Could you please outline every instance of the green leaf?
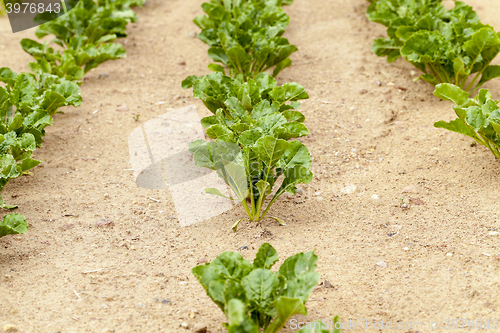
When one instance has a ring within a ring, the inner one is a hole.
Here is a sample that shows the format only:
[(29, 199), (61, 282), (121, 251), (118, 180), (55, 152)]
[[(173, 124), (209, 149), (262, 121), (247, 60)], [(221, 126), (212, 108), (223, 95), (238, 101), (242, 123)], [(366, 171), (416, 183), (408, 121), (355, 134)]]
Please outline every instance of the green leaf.
[(260, 333), (260, 329), (247, 315), (248, 311), (245, 306), (243, 302), (238, 299), (232, 299), (228, 302), (226, 314), (229, 322), (228, 333)]
[(292, 315), (298, 314), (307, 315), (307, 311), (303, 303), (300, 299), (284, 297), (282, 296), (273, 302), (273, 305), (276, 309), (278, 313), (278, 317), (264, 330), (264, 333), (277, 333), (284, 325), (289, 319)]
[(220, 190), (213, 188), (206, 188), (205, 191), (206, 193), (216, 195), (222, 197), (223, 197), (230, 200), (234, 200), (234, 199), (224, 195), (220, 192)]
[(263, 243), (259, 249), (254, 260), (253, 264), (254, 268), (259, 268), (270, 269), (279, 259), (279, 257), (277, 251), (268, 243)]
[(198, 79), (198, 77), (193, 75), (188, 77), (182, 81), (182, 88), (185, 89), (191, 88), (195, 83)]
[(278, 139), (268, 135), (261, 138), (257, 140), (255, 144), (254, 149), (259, 158), (268, 168), (272, 168), (278, 161), (285, 152), (289, 145), (289, 143), (284, 140)]
[(284, 69), (291, 66), (292, 64), (292, 60), (288, 58), (285, 59), (276, 65), (275, 69), (273, 71), (273, 77), (275, 77)]
[(434, 93), (436, 97), (446, 100), (451, 101), (458, 105), (464, 105), (468, 102), (469, 94), (458, 87), (452, 84), (447, 83), (443, 83), (436, 86)]
[(454, 120), (449, 122), (441, 121), (434, 123), (434, 127), (438, 128), (442, 128), (458, 133), (468, 136), (472, 138), (481, 143), (482, 143), (482, 141), (475, 131), (469, 126), (460, 119), (456, 119)]
[(267, 315), (273, 315), (271, 302), (274, 300), (274, 296), (280, 284), (278, 277), (268, 269), (258, 268), (252, 271), (240, 281), (245, 291), (248, 301), (261, 312), (265, 313)]
[(6, 215), (0, 223), (0, 237), (3, 237), (9, 234), (25, 234), (28, 230), (28, 224), (25, 219), (21, 214), (13, 213), (12, 214)]
[(500, 66), (496, 65), (491, 65), (487, 67), (486, 68), (483, 72), (480, 80), (478, 86), (481, 86), (488, 81), (495, 78), (500, 77)]

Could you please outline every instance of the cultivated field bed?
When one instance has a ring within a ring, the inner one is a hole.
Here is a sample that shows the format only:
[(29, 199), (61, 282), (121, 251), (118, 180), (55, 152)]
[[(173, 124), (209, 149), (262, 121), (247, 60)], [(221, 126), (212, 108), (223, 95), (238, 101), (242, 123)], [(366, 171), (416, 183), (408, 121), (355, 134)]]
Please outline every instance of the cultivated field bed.
[[(128, 26), (129, 37), (119, 40), (127, 50), (127, 58), (106, 63), (87, 74), (81, 87), (84, 104), (78, 109), (67, 108), (47, 130), (44, 146), (35, 152), (35, 158), (45, 161), (29, 175), (10, 182), (2, 195), (31, 223), (27, 234), (0, 238), (0, 325), (15, 324), (21, 332), (183, 332), (182, 323), (207, 325), (209, 332), (221, 332), (224, 316), (191, 273), (191, 268), (231, 249), (252, 260), (261, 244), (268, 241), (278, 251), (282, 260), (298, 252), (316, 249), (320, 282), (307, 302), (308, 320), (332, 318), (338, 314), (344, 320), (423, 322), (458, 318), (500, 320), (500, 252), (498, 230), (500, 226), (500, 164), (484, 146), (472, 146), (469, 138), (433, 127), (434, 121), (455, 119), (452, 104), (433, 97), (433, 87), (423, 81), (413, 82), (417, 70), (401, 59), (392, 65), (370, 52), (372, 40), (385, 35), (385, 28), (367, 20), (365, 14), (368, 3), (364, 0), (297, 0), (285, 9), (291, 20), (285, 36), (300, 50), (292, 55), (293, 65), (278, 76), (278, 82), (300, 82), (311, 96), (301, 107), (311, 134), (303, 140), (313, 156), (314, 181), (302, 187), (301, 195), (281, 197), (270, 212), (288, 223), (284, 227), (269, 219), (260, 224), (241, 223), (235, 234), (230, 226), (245, 214), (241, 206), (191, 227), (179, 227), (169, 191), (140, 189), (135, 183), (129, 164), (128, 134), (143, 122), (177, 108), (195, 104), (201, 116), (209, 115), (203, 104), (180, 86), (186, 75), (208, 75), (207, 46), (192, 36), (200, 30), (191, 22), (201, 11), (202, 0), (168, 1), (149, 0), (143, 8), (138, 8), (139, 21)], [(30, 56), (19, 47), (21, 38), (33, 38), (34, 29), (11, 35), (6, 17), (0, 17), (0, 66), (26, 72)], [(484, 22), (500, 30), (500, 2), (468, 0)], [(500, 82), (494, 79), (485, 85), (498, 100), (500, 93)]]

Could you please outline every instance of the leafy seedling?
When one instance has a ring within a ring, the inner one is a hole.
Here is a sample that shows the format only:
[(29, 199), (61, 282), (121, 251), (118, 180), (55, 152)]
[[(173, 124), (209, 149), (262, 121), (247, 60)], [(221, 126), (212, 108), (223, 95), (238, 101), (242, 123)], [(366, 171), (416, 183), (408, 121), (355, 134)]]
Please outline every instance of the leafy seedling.
[(455, 1), (455, 7), (450, 10), (445, 9), (441, 2), (436, 0), (374, 0), (369, 7), (367, 13), (368, 18), (387, 27), (387, 34), (389, 38), (380, 38), (375, 40), (371, 49), (377, 56), (386, 56), (389, 63), (393, 62), (401, 56), (424, 73), (419, 78), (435, 86), (441, 83), (452, 83), (464, 90), (471, 93), (480, 88), (485, 82), (500, 76), (500, 66), (490, 65), (492, 61), (500, 51), (500, 37), (492, 27), (481, 23), (478, 16), (471, 7), (460, 1)]
[(224, 325), (228, 332), (243, 332), (260, 333), (262, 329), (264, 333), (277, 333), (293, 314), (307, 315), (305, 304), (312, 290), (319, 280), (319, 273), (315, 272), (317, 257), (314, 252), (300, 253), (286, 259), (277, 272), (269, 270), (279, 259), (277, 252), (270, 244), (264, 243), (260, 248), (253, 262), (246, 260), (238, 253), (228, 251), (221, 254), (212, 262), (192, 268), (192, 272), (202, 285), (210, 298), (215, 302), (226, 316), (228, 320)]
[(500, 108), (497, 101), (492, 99), (491, 93), (486, 89), (481, 89), (475, 98), (469, 98), (469, 94), (453, 84), (439, 84), (433, 94), (442, 99), (454, 102), (457, 105), (453, 106), (458, 118), (450, 122), (440, 121), (433, 125), (438, 128), (442, 128), (471, 137), (478, 143), (488, 148), (498, 160), (500, 157)]
[[(310, 170), (311, 158), (309, 151), (300, 141), (290, 140), (304, 136), (309, 133), (303, 122), (305, 117), (297, 110), (300, 106), (298, 100), (309, 98), (304, 88), (296, 83), (287, 83), (278, 87), (275, 80), (268, 73), (261, 73), (256, 78), (243, 82), (242, 78), (232, 79), (220, 73), (213, 73), (204, 77), (196, 78), (191, 83), (194, 87), (194, 95), (200, 98), (214, 115), (202, 119), (202, 124), (206, 129), (207, 136), (215, 141), (198, 140), (189, 144), (189, 150), (194, 156), (196, 165), (214, 170), (228, 184), (235, 196), (234, 200), (240, 201), (250, 221), (258, 222), (265, 218), (272, 205), (284, 192), (295, 193), (297, 184), (310, 182), (314, 176)], [(206, 189), (207, 193), (223, 196), (218, 189)], [(283, 221), (275, 217), (269, 217), (283, 225)], [(243, 218), (233, 225), (234, 232)], [(268, 196), (272, 196), (266, 207), (265, 203)]]

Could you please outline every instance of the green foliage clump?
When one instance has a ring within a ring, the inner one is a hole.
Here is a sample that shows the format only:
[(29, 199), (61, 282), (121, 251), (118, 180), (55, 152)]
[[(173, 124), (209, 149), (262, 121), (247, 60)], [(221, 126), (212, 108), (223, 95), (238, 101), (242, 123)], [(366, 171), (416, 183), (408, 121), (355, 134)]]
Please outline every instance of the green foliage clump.
[(293, 64), (289, 56), (297, 50), (295, 46), (290, 44), (286, 38), (282, 37), (289, 22), (289, 18), (280, 6), (293, 4), (292, 0), (283, 1), (275, 0), (253, 0), (249, 1), (231, 0), (212, 0), (208, 3), (204, 3), (202, 7), (206, 15), (196, 17), (193, 22), (203, 30), (197, 37), (211, 47), (207, 55), (218, 64), (210, 64), (209, 69), (216, 71), (225, 72), (226, 67), (229, 72), (229, 76), (234, 77), (242, 73), (244, 80), (255, 77), (260, 73), (274, 68), (272, 76), (277, 76), (279, 72)]
[(499, 101), (493, 100), (490, 92), (486, 89), (481, 89), (474, 99), (469, 98), (469, 94), (458, 87), (450, 84), (442, 84), (437, 86), (434, 95), (442, 99), (454, 102), (457, 105), (453, 106), (458, 118), (450, 122), (440, 121), (433, 125), (438, 128), (442, 128), (465, 135), (472, 138), (480, 144), (489, 148), (497, 160), (500, 158), (500, 112)]
[(424, 73), (419, 77), (435, 86), (441, 83), (452, 83), (469, 92), (473, 92), (482, 86), (487, 81), (500, 76), (500, 66), (490, 64), (500, 51), (500, 37), (491, 26), (482, 24), (478, 16), (471, 7), (460, 1), (455, 1), (455, 8), (446, 11), (440, 0), (372, 0), (367, 12), (367, 17), (372, 21), (382, 24), (387, 27), (388, 38), (380, 38), (373, 41), (372, 51), (379, 56), (386, 56), (389, 63), (393, 62), (401, 56)]
[(193, 268), (192, 272), (203, 286), (210, 298), (217, 304), (227, 317), (228, 323), (224, 324), (229, 333), (245, 332), (252, 333), (260, 333), (262, 328), (264, 333), (275, 333), (279, 331), (290, 317), (295, 314), (307, 315), (305, 304), (312, 290), (319, 280), (319, 273), (315, 272), (317, 257), (314, 252), (300, 253), (286, 259), (277, 272), (269, 270), (279, 259), (277, 252), (270, 244), (264, 243), (260, 248), (253, 263), (243, 258), (240, 254), (229, 251), (222, 253), (213, 262)]
[[(200, 98), (214, 115), (202, 119), (202, 124), (206, 129), (206, 135), (214, 141), (199, 140), (189, 144), (189, 151), (193, 154), (197, 166), (216, 170), (219, 176), (228, 184), (247, 213), (249, 220), (258, 222), (266, 217), (269, 210), (278, 197), (287, 192), (294, 194), (298, 183), (309, 183), (314, 177), (309, 169), (311, 165), (311, 157), (308, 149), (298, 140), (288, 141), (308, 135), (309, 131), (303, 123), (305, 117), (297, 110), (300, 106), (299, 101), (309, 97), (303, 86), (296, 83), (286, 83), (281, 86), (267, 73), (262, 73), (244, 83), (241, 76), (235, 79), (229, 78), (220, 73), (213, 73), (203, 77), (193, 79), (194, 95)], [(215, 189), (206, 189), (208, 193), (222, 195), (220, 191)], [(265, 209), (266, 197), (272, 196)], [(280, 219), (271, 217), (281, 224), (285, 224)], [(278, 180), (282, 177), (281, 185), (277, 186)], [(232, 227), (234, 231), (241, 220)]]

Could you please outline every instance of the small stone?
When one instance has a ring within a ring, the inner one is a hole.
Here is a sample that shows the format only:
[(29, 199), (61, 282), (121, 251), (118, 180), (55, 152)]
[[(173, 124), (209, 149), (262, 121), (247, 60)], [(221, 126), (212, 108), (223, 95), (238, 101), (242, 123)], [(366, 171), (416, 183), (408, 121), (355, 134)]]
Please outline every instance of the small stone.
[(403, 188), (403, 189), (401, 193), (409, 193), (418, 194), (422, 191), (421, 190), (418, 186), (414, 185), (410, 185)]
[(189, 283), (186, 281), (180, 281), (179, 284), (182, 285), (186, 285)]
[(102, 73), (100, 74), (99, 74), (98, 78), (101, 79), (107, 78), (110, 76), (106, 73)]
[(343, 188), (342, 188), (340, 192), (343, 194), (350, 194), (356, 191), (357, 187), (356, 185), (351, 185), (347, 186)]
[(423, 96), (419, 95), (417, 95), (417, 99), (418, 97), (420, 101), (425, 101), (425, 98)]
[(297, 188), (296, 193), (297, 195), (301, 195), (305, 193), (304, 192), (302, 188)]
[(316, 197), (316, 200), (318, 201), (322, 201), (325, 199), (322, 197)]
[(410, 249), (408, 247), (404, 247), (403, 249), (404, 251), (408, 251)]
[(6, 324), (4, 327), (4, 332), (18, 332), (18, 328), (14, 325), (10, 324)]
[(129, 108), (125, 105), (120, 105), (122, 106), (118, 106), (116, 110), (116, 111), (123, 112), (129, 111)]
[(425, 204), (423, 200), (419, 198), (410, 198), (409, 201), (410, 204), (419, 205), (423, 205)]
[(206, 258), (201, 258), (197, 261), (197, 265), (199, 265), (204, 264), (208, 262), (208, 259)]
[(182, 328), (187, 329), (189, 328), (189, 324), (185, 322), (184, 321), (181, 325)]
[(383, 261), (381, 261), (377, 263), (377, 265), (383, 268), (386, 268), (387, 266), (387, 264)]
[(136, 307), (141, 308), (146, 308), (147, 306), (147, 304), (143, 303), (138, 303), (137, 302)]
[(186, 65), (186, 61), (179, 61), (178, 64), (179, 65), (183, 66)]
[(319, 196), (323, 193), (320, 191), (317, 192), (313, 195), (318, 196)]
[(410, 73), (411, 76), (415, 76), (416, 74), (417, 73), (413, 70), (411, 70)]
[(498, 236), (500, 233), (497, 231), (492, 231), (487, 235), (492, 236)]
[(368, 90), (366, 89), (362, 89), (358, 92), (361, 94), (365, 94), (368, 93)]
[(323, 286), (326, 288), (334, 288), (334, 286), (327, 280), (326, 279), (323, 283)]
[(193, 331), (196, 333), (206, 333), (207, 331), (207, 326), (203, 324), (199, 323), (195, 325), (194, 324)]
[(243, 246), (239, 248), (240, 251), (244, 250), (248, 250), (249, 249), (248, 246)]
[(453, 253), (448, 253), (445, 255), (449, 257), (453, 256)]
[(374, 200), (378, 200), (379, 198), (379, 196), (375, 194), (370, 197)]
[(186, 37), (191, 38), (196, 38), (197, 34), (196, 32), (190, 32), (186, 34)]
[(109, 193), (105, 193), (104, 196), (105, 199), (109, 199), (110, 197)]
[(375, 80), (375, 84), (378, 86), (381, 86), (382, 84), (382, 82), (378, 80), (376, 82)]

